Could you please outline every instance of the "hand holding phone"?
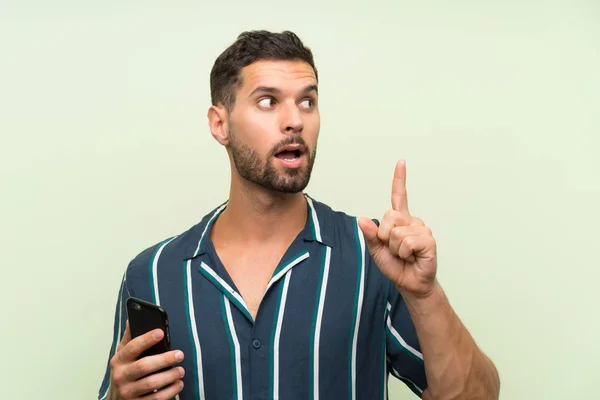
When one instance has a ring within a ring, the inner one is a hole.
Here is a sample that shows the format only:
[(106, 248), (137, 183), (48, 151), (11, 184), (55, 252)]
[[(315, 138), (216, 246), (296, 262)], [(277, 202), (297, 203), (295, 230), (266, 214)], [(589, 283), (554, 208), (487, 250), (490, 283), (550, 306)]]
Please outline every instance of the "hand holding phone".
[[(115, 354), (110, 361), (111, 371), (111, 385), (108, 398), (112, 400), (125, 400), (136, 399), (150, 393), (154, 394), (156, 400), (170, 400), (184, 389), (182, 379), (185, 372), (183, 367), (173, 367), (182, 361), (184, 356), (180, 350), (170, 350), (168, 331), (159, 324), (157, 328), (148, 329), (156, 324), (157, 319), (142, 318), (145, 322), (141, 324), (133, 312), (130, 316), (135, 319), (135, 329), (128, 319), (125, 332)], [(133, 299), (130, 306), (137, 308), (133, 304), (140, 304), (138, 299)], [(167, 315), (162, 313), (158, 309), (160, 315)], [(155, 315), (157, 310), (151, 311)], [(151, 304), (150, 308), (157, 306)], [(134, 330), (136, 335), (131, 335)]]

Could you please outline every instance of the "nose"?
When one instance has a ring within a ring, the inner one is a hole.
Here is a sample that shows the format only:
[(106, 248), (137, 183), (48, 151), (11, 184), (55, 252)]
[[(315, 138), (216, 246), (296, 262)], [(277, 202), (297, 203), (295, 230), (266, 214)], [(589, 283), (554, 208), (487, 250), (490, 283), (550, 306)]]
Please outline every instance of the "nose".
[(281, 129), (282, 133), (290, 134), (298, 134), (302, 132), (304, 124), (301, 112), (296, 104), (292, 103), (293, 104), (287, 104), (283, 107), (280, 108), (280, 119)]

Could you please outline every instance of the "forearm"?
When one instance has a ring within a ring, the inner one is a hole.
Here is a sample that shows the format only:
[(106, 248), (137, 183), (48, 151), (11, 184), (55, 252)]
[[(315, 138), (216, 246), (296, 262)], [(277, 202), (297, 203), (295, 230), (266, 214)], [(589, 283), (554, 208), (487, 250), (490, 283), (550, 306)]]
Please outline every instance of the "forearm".
[(499, 394), (499, 378), (496, 369), (491, 361), (479, 349), (471, 336), (450, 305), (441, 287), (437, 282), (434, 289), (428, 297), (416, 298), (401, 292), (413, 320), (423, 355), (428, 384), (428, 388), (423, 399), (497, 399)]

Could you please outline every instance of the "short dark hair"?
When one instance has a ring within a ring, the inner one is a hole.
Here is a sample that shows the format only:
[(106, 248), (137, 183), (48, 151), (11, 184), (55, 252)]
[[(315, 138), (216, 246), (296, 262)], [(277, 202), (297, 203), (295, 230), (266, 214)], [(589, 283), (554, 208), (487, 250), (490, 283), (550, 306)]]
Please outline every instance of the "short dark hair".
[(305, 46), (297, 35), (290, 31), (284, 31), (280, 33), (275, 33), (264, 30), (255, 30), (253, 31), (245, 31), (238, 36), (237, 40), (221, 53), (216, 60), (211, 71), (210, 78), (211, 100), (213, 105), (223, 104), (228, 111), (232, 110), (235, 103), (235, 92), (242, 85), (241, 70), (245, 67), (257, 61), (264, 60), (303, 61), (309, 64), (313, 69), (318, 81), (318, 76), (311, 50)]

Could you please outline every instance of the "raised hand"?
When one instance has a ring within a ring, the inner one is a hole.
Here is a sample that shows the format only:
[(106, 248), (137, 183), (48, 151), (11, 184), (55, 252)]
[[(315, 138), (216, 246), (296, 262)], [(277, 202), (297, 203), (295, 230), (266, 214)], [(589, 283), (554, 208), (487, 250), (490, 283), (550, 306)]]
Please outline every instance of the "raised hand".
[(180, 379), (185, 375), (183, 367), (170, 368), (163, 372), (156, 372), (166, 368), (171, 367), (183, 360), (183, 352), (175, 350), (161, 354), (149, 356), (137, 359), (144, 351), (160, 341), (165, 333), (160, 328), (137, 337), (132, 340), (128, 323), (127, 323), (123, 338), (110, 362), (111, 370), (111, 385), (108, 399), (113, 400), (148, 399), (144, 395), (152, 394), (152, 400), (168, 400), (176, 396), (183, 389), (183, 383)]
[(431, 293), (434, 287), (437, 268), (437, 256), (436, 243), (429, 228), (418, 218), (413, 217), (409, 214), (406, 186), (406, 163), (401, 159), (396, 166), (392, 186), (392, 208), (385, 213), (379, 227), (369, 218), (360, 218), (359, 224), (371, 255), (381, 271), (401, 292), (407, 292), (418, 297), (426, 297)]

